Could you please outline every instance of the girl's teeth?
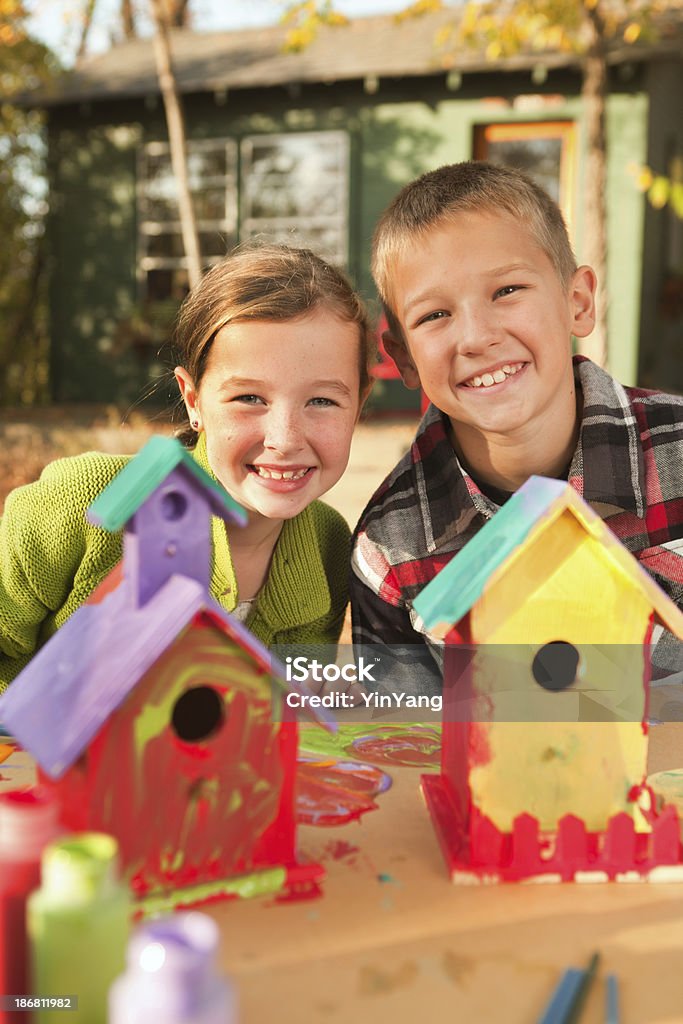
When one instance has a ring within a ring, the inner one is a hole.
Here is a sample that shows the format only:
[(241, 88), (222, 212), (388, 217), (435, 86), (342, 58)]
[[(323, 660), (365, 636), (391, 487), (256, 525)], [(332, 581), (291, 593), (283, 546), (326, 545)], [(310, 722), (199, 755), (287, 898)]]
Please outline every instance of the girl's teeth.
[(307, 471), (308, 470), (304, 469), (297, 471), (285, 471), (279, 472), (275, 470), (256, 466), (257, 474), (267, 479), (272, 479), (279, 480), (283, 479), (287, 480), (298, 479), (304, 476)]
[(482, 382), (484, 386), (491, 386), (495, 381), (494, 376), (489, 373), (482, 374)]
[(493, 380), (497, 383), (503, 382), (506, 378), (506, 374), (503, 369), (499, 369), (494, 372), (492, 376), (493, 376)]

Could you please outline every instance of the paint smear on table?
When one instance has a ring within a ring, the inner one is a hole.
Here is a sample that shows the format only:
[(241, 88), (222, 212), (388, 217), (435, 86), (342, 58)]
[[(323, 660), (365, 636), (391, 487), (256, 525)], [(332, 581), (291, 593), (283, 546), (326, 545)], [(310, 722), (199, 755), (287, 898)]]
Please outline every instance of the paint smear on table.
[(461, 954), (455, 953), (450, 950), (446, 950), (441, 959), (441, 966), (444, 973), (456, 986), (463, 987), (472, 971), (474, 966), (473, 960), (469, 957)]
[(395, 727), (384, 726), (357, 738), (352, 742), (349, 752), (365, 761), (380, 765), (425, 767), (438, 766), (440, 762), (441, 737), (439, 729), (429, 726), (413, 726), (403, 730)]
[[(342, 862), (348, 867), (355, 868), (366, 859), (361, 853), (359, 847), (344, 840), (335, 839), (326, 843), (317, 859), (321, 862), (332, 860)], [(300, 885), (290, 885), (286, 891), (278, 894), (272, 902), (263, 905), (267, 906), (275, 906), (279, 904), (318, 900), (323, 894), (323, 887), (316, 881)], [(316, 920), (319, 915), (313, 910), (309, 915), (309, 919)]]
[(304, 724), (300, 730), (300, 749), (310, 753), (335, 757), (348, 756), (379, 765), (426, 767), (438, 766), (440, 762), (441, 730), (438, 725), (423, 725), (411, 723), (398, 723), (391, 725), (366, 723), (340, 724), (337, 734), (330, 734), (318, 728)]
[(384, 966), (380, 968), (366, 964), (360, 968), (358, 980), (358, 989), (360, 994), (372, 996), (385, 995), (410, 986), (414, 983), (420, 972), (418, 965), (414, 960), (409, 960), (394, 968)]
[(375, 766), (352, 761), (303, 757), (299, 756), (296, 795), (296, 816), (299, 823), (317, 825), (340, 825), (357, 819), (363, 814), (378, 807), (375, 797), (390, 787), (392, 778)]
[(353, 863), (360, 852), (359, 847), (344, 840), (333, 840), (325, 845), (322, 852), (322, 859), (330, 859), (338, 861), (345, 860)]
[(309, 881), (303, 884), (291, 885), (282, 892), (278, 894), (272, 902), (264, 904), (266, 906), (274, 906), (280, 904), (308, 902), (322, 898), (323, 892), (322, 887), (315, 881)]

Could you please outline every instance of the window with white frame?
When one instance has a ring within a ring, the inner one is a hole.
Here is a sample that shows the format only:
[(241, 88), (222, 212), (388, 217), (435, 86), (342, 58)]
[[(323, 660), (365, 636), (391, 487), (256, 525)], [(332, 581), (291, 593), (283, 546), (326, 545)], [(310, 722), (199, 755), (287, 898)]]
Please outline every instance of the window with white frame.
[(242, 238), (262, 237), (275, 241), (311, 248), (336, 265), (346, 265), (348, 254), (348, 174), (349, 154), (347, 133), (340, 131), (253, 136), (245, 138), (241, 145), (241, 172), (242, 178), (240, 234)]
[[(178, 206), (176, 181), (172, 170), (169, 145), (162, 142), (153, 142), (146, 146), (142, 155), (139, 179), (139, 265), (145, 299), (152, 301), (182, 298), (187, 290), (187, 262), (184, 254)], [(217, 261), (237, 240), (237, 144), (232, 140), (200, 140), (188, 144), (188, 177), (196, 215), (200, 249), (204, 264), (208, 266)]]
[[(235, 140), (190, 140), (188, 144), (188, 171), (197, 220), (201, 256), (205, 267), (217, 262), (237, 241), (255, 237), (312, 248), (337, 265), (345, 265), (348, 254), (348, 135), (343, 131), (246, 136), (239, 145)], [(187, 262), (184, 254), (177, 200), (177, 190), (167, 142), (150, 142), (141, 154), (138, 198), (139, 220), (139, 268), (143, 297), (147, 301), (181, 300), (187, 290)], [(241, 200), (238, 206), (238, 165), (241, 165)]]

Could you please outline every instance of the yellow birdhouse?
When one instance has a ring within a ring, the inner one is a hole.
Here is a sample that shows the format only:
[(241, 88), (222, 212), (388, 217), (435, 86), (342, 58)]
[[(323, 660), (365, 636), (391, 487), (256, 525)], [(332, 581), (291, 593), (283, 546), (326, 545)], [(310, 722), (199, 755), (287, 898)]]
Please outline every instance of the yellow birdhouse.
[(683, 615), (568, 483), (533, 476), (419, 595), (413, 605), (431, 634), (445, 639), (442, 774), (423, 778), (424, 791), (452, 873), (503, 879), (550, 875), (560, 878), (649, 875), (661, 865), (680, 862), (678, 821), (671, 807), (657, 815), (647, 785), (647, 721), (652, 631), (656, 620), (683, 640)]

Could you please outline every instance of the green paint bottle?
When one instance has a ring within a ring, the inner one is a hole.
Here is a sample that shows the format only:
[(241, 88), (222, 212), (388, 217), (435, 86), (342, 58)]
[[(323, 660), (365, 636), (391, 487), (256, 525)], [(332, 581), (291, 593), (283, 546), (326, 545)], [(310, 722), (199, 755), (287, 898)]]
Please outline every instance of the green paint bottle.
[(68, 1024), (107, 1024), (107, 993), (113, 981), (124, 970), (131, 909), (127, 890), (118, 879), (118, 845), (112, 837), (99, 833), (82, 833), (52, 843), (45, 849), (42, 860), (42, 886), (28, 898), (27, 922), (32, 954), (33, 995), (41, 1001), (34, 1011), (36, 1024), (56, 1024), (56, 1005), (49, 1000), (77, 996), (79, 1010), (68, 1013)]

